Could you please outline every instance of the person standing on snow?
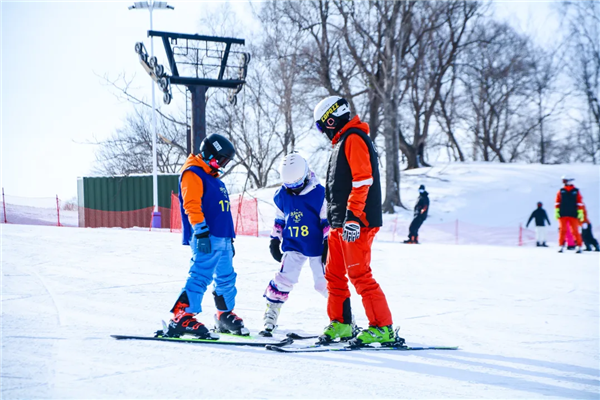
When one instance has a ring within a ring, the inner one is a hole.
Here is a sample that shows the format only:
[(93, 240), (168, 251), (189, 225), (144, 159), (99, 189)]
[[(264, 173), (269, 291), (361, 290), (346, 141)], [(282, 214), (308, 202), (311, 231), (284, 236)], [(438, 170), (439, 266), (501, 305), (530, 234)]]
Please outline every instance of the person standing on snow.
[(542, 207), (542, 203), (538, 201), (537, 205), (537, 209), (533, 211), (531, 215), (526, 224), (526, 229), (531, 221), (535, 218), (536, 232), (536, 247), (548, 247), (546, 243), (546, 230), (545, 223), (547, 222), (549, 227), (551, 224), (546, 212)]
[(203, 323), (196, 320), (195, 315), (202, 311), (201, 303), (208, 285), (214, 281), (213, 295), (216, 308), (215, 322), (217, 331), (247, 336), (250, 332), (244, 326), (243, 320), (233, 312), (237, 292), (235, 284), (237, 275), (231, 262), (235, 253), (233, 242), (235, 234), (228, 193), (224, 183), (219, 179), (220, 170), (226, 166), (235, 155), (235, 149), (229, 140), (218, 134), (213, 134), (206, 137), (201, 143), (199, 155), (190, 154), (182, 168), (179, 183), (179, 195), (184, 245), (191, 245), (192, 255), (189, 276), (172, 310), (173, 316), (169, 323), (165, 336), (178, 337), (183, 334), (190, 334), (203, 339), (217, 339), (218, 335), (210, 332)]
[[(347, 101), (340, 96), (330, 96), (321, 101), (314, 109), (314, 118), (317, 128), (331, 140), (333, 148), (329, 161), (326, 183), (327, 217), (331, 227), (328, 240), (329, 251), (327, 259), (325, 276), (327, 281), (328, 295), (327, 313), (331, 322), (325, 329), (319, 340), (326, 343), (338, 338), (345, 340), (351, 339), (351, 344), (360, 345), (377, 342), (388, 343), (396, 341), (391, 312), (382, 289), (373, 277), (371, 267), (371, 247), (375, 236), (382, 224), (381, 192), (377, 153), (369, 136), (369, 125), (355, 116), (350, 120), (350, 109)], [(348, 277), (362, 300), (369, 323), (369, 328), (363, 330), (353, 339), (353, 328)]]
[(566, 232), (569, 229), (576, 242), (576, 253), (581, 253), (582, 238), (579, 232), (579, 221), (584, 222), (584, 206), (581, 194), (578, 189), (573, 184), (574, 179), (563, 175), (562, 179), (564, 186), (558, 192), (556, 197), (555, 216), (559, 221), (559, 244), (560, 248), (559, 252), (561, 253), (565, 250)]
[(428, 197), (428, 193), (425, 189), (425, 185), (420, 185), (419, 190), (419, 197), (417, 202), (414, 208), (414, 217), (409, 227), (409, 239), (403, 242), (405, 243), (414, 244), (418, 244), (418, 232), (421, 226), (426, 219), (429, 210), (429, 206), (430, 202)]
[(585, 251), (592, 251), (592, 248), (595, 248), (595, 251), (600, 252), (600, 247), (598, 241), (594, 238), (591, 223), (588, 218), (587, 210), (584, 204), (584, 219), (582, 223), (582, 239), (585, 245)]
[(273, 258), (281, 263), (281, 267), (267, 287), (264, 294), (268, 306), (264, 315), (264, 330), (258, 334), (269, 337), (277, 326), (278, 317), (282, 306), (288, 298), (290, 292), (298, 281), (302, 267), (308, 259), (313, 275), (315, 289), (327, 298), (327, 283), (325, 279), (324, 265), (327, 253), (327, 238), (329, 231), (329, 224), (327, 220), (327, 204), (325, 200), (325, 190), (309, 167), (305, 159), (298, 152), (286, 155), (281, 164), (281, 173), (283, 184), (273, 196), (276, 207), (276, 216), (271, 234), (270, 249)]

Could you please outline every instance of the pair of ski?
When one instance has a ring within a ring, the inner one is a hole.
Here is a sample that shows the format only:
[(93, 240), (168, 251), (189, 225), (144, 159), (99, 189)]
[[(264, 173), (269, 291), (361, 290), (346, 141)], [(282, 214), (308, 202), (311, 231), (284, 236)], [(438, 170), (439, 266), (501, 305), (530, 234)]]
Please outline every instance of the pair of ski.
[(376, 347), (368, 345), (360, 346), (352, 346), (344, 345), (340, 346), (341, 342), (335, 342), (328, 344), (323, 344), (317, 343), (312, 345), (301, 347), (284, 347), (291, 344), (296, 340), (318, 339), (318, 335), (305, 336), (294, 333), (288, 333), (285, 338), (279, 341), (256, 341), (254, 337), (249, 336), (225, 335), (243, 339), (234, 341), (214, 339), (202, 339), (187, 337), (178, 337), (180, 338), (162, 336), (162, 331), (158, 331), (156, 336), (152, 337), (148, 336), (112, 335), (110, 336), (118, 340), (139, 340), (162, 341), (181, 343), (206, 344), (237, 346), (245, 346), (262, 347), (273, 352), (288, 353), (323, 352), (338, 351), (403, 351), (426, 350), (457, 350), (459, 346), (422, 346), (418, 347), (406, 346), (403, 340), (397, 344)]

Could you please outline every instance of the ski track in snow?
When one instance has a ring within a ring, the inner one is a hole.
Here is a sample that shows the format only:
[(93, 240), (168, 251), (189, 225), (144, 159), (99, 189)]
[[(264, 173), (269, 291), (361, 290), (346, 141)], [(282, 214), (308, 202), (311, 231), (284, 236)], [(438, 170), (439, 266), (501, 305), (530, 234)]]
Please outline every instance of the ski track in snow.
[[(33, 226), (2, 225), (2, 399), (45, 398), (77, 399), (82, 398), (291, 398), (573, 398), (596, 399), (600, 396), (599, 273), (599, 254), (556, 254), (556, 248), (543, 249), (493, 246), (405, 245), (379, 242), (374, 244), (372, 268), (388, 299), (396, 324), (409, 345), (460, 345), (459, 351), (360, 353), (278, 354), (259, 348), (153, 342), (115, 341), (109, 334), (152, 335), (168, 312), (187, 276), (190, 249), (179, 245), (179, 236), (120, 229), (80, 229)], [(279, 266), (269, 256), (267, 238), (238, 237), (234, 264), (238, 273), (237, 310), (254, 335), (260, 330), (264, 303), (262, 292)], [(326, 301), (312, 289), (312, 278), (308, 266), (281, 312), (280, 332), (317, 333), (327, 324)], [(199, 320), (211, 325), (214, 308), (209, 287)], [(357, 294), (352, 290), (353, 311), (360, 326), (367, 323)], [(304, 346), (311, 341), (297, 341), (292, 346)]]
[[(343, 352), (300, 354), (279, 354), (259, 348), (113, 340), (111, 334), (152, 335), (169, 316), (169, 311), (187, 277), (190, 255), (177, 234), (136, 229), (82, 229), (2, 224), (2, 354), (0, 380), (1, 399), (161, 399), (166, 398), (255, 399), (475, 398), (498, 399), (565, 398), (600, 399), (600, 258), (598, 253), (556, 254), (556, 221), (551, 217), (553, 204), (563, 173), (575, 176), (596, 232), (600, 229), (600, 168), (581, 164), (551, 166), (484, 163), (463, 163), (403, 172), (401, 199), (410, 210), (399, 209), (397, 215), (387, 215), (373, 248), (372, 272), (386, 294), (396, 324), (409, 345), (460, 345), (458, 351), (380, 352)], [(269, 254), (267, 237), (238, 237), (234, 265), (238, 274), (236, 309), (254, 335), (260, 330), (264, 308), (263, 291), (279, 267)], [(280, 315), (280, 333), (318, 334), (328, 322), (325, 299), (314, 291), (310, 269), (306, 266)], [(519, 223), (525, 224), (537, 201), (542, 201), (553, 223), (548, 232), (549, 249), (531, 247), (531, 230), (525, 233), (526, 247), (516, 247)], [(422, 246), (398, 245), (410, 221), (419, 183), (427, 186), (432, 203), (431, 214), (422, 229)], [(259, 200), (259, 231), (268, 235), (273, 219), (272, 197), (276, 188), (250, 192)], [(54, 217), (41, 209), (7, 207), (9, 217), (25, 210), (22, 220), (53, 222)], [(212, 326), (214, 306), (209, 287), (199, 320)], [(360, 327), (368, 324), (359, 298), (351, 287), (353, 312)], [(460, 242), (480, 245), (454, 245), (454, 222), (459, 219)], [(76, 225), (75, 213), (62, 222)], [(291, 346), (305, 346), (309, 341), (297, 341)]]

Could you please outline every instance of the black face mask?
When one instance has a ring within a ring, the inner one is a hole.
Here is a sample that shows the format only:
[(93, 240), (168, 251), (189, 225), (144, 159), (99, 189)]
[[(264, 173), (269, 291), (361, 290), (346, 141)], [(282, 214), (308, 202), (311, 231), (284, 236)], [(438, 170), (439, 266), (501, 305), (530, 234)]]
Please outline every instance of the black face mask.
[(339, 117), (333, 116), (328, 117), (327, 123), (323, 123), (322, 121), (316, 121), (316, 126), (319, 131), (324, 133), (331, 141), (335, 136), (350, 120), (350, 115), (351, 114), (347, 113)]

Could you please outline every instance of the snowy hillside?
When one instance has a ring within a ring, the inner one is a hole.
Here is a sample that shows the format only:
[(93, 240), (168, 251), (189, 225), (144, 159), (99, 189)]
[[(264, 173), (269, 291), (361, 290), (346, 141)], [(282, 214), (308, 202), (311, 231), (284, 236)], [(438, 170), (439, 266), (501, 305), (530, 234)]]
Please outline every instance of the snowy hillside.
[[(561, 176), (566, 174), (575, 178), (575, 184), (581, 190), (596, 237), (600, 236), (600, 167), (588, 164), (552, 165), (483, 163), (455, 163), (402, 172), (401, 199), (406, 209), (398, 207), (395, 215), (384, 215), (384, 224), (376, 241), (399, 242), (405, 239), (412, 216), (412, 209), (418, 196), (417, 189), (421, 183), (427, 187), (431, 202), (429, 216), (420, 231), (420, 241), (424, 243), (453, 244), (476, 244), (513, 246), (519, 244), (520, 234), (522, 245), (535, 246), (534, 224), (520, 232), (519, 225), (525, 227), (528, 217), (535, 208), (538, 201), (542, 201), (552, 221), (552, 226), (548, 231), (548, 242), (555, 245), (558, 237), (558, 225), (553, 217), (555, 196), (561, 185)], [(9, 223), (25, 224), (56, 225), (57, 219), (55, 198), (30, 199), (7, 196), (7, 212)], [(272, 199), (277, 187), (250, 191), (247, 195), (258, 198), (259, 233), (264, 236), (269, 234), (273, 221), (275, 211)], [(64, 226), (77, 226), (77, 211), (60, 210), (60, 223)]]
[[(522, 398), (563, 398), (596, 399), (600, 396), (599, 253), (559, 254), (553, 249), (514, 247), (425, 244), (417, 246), (380, 242), (374, 243), (372, 268), (388, 299), (396, 325), (401, 326), (402, 335), (410, 345), (459, 345), (461, 350), (416, 352), (281, 354), (259, 348), (113, 340), (109, 334), (150, 334), (160, 327), (160, 320), (169, 318), (169, 311), (188, 274), (189, 249), (179, 244), (178, 234), (116, 229), (84, 229), (2, 224), (2, 399), (52, 399), (213, 398), (261, 399)], [(254, 334), (260, 329), (264, 306), (263, 291), (279, 266), (269, 256), (267, 238), (239, 237), (236, 242), (237, 255), (233, 261), (238, 273), (237, 311)], [(280, 316), (280, 332), (319, 333), (328, 322), (323, 298), (313, 290), (310, 273), (306, 267)], [(367, 321), (359, 299), (353, 291), (353, 310), (359, 325)], [(207, 295), (200, 320), (210, 323), (215, 306)], [(432, 195), (437, 196), (435, 183), (430, 184)]]
[[(428, 243), (514, 245), (518, 244), (519, 224), (524, 227), (538, 200), (542, 202), (551, 220), (552, 226), (549, 230), (549, 242), (556, 243), (558, 225), (553, 215), (556, 194), (562, 185), (561, 177), (566, 174), (575, 178), (575, 185), (581, 190), (596, 236), (600, 236), (600, 167), (588, 164), (550, 165), (483, 163), (455, 163), (428, 168), (423, 168), (402, 172), (401, 200), (408, 210), (397, 208), (397, 215), (384, 215), (384, 225), (377, 240), (400, 241), (405, 239), (412, 216), (412, 209), (418, 197), (418, 188), (421, 183), (425, 185), (431, 201), (429, 215), (420, 232), (420, 240)], [(277, 188), (250, 191), (250, 195), (259, 198), (259, 231), (267, 235), (273, 222), (274, 210), (272, 199)], [(532, 223), (524, 233), (523, 242), (528, 245), (535, 245)], [(455, 239), (458, 220), (458, 242)]]

